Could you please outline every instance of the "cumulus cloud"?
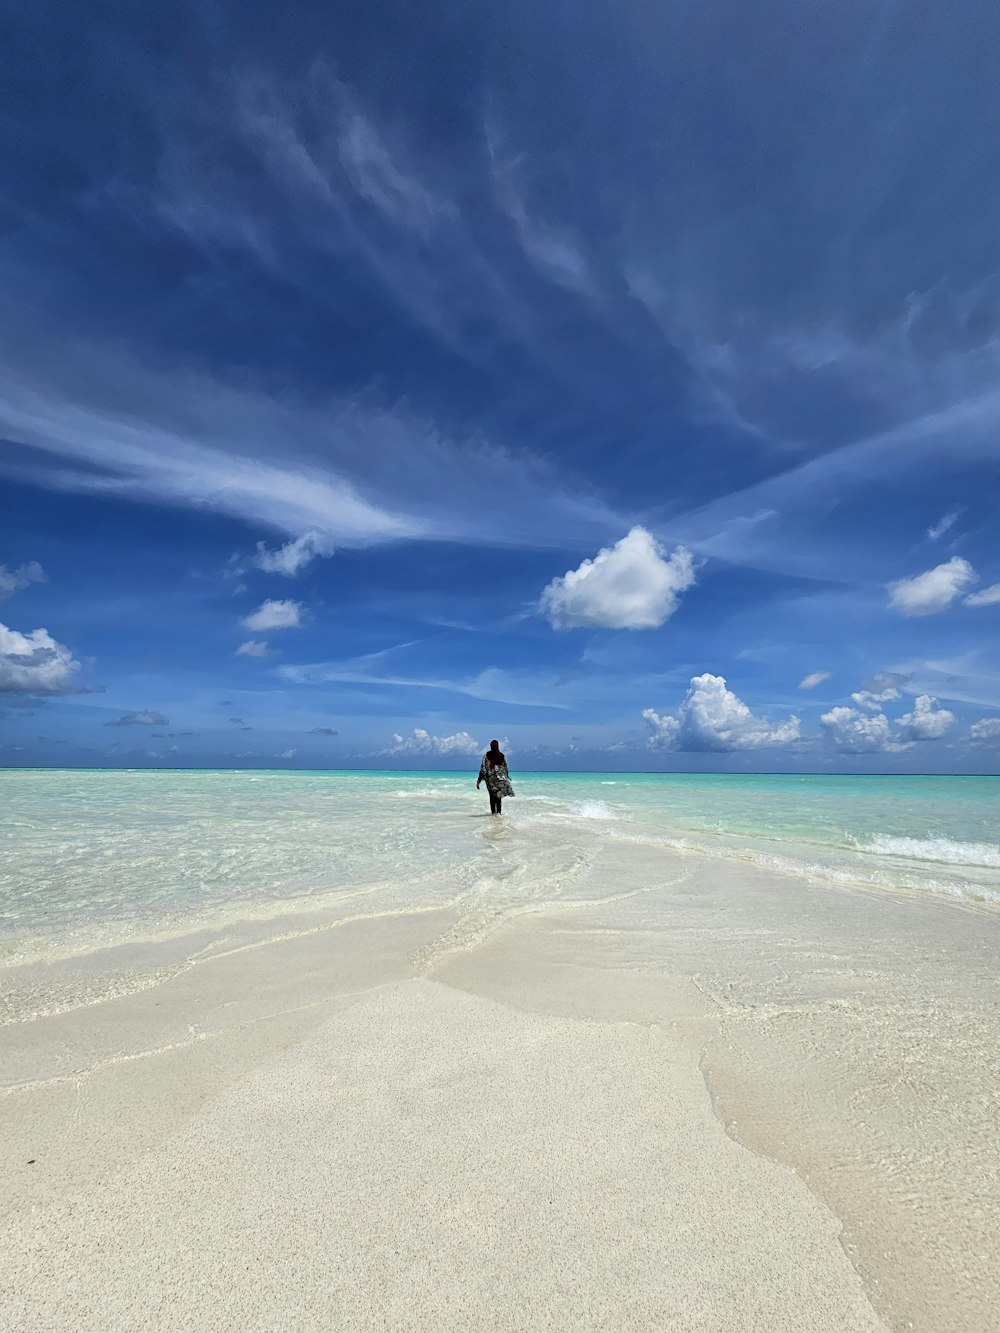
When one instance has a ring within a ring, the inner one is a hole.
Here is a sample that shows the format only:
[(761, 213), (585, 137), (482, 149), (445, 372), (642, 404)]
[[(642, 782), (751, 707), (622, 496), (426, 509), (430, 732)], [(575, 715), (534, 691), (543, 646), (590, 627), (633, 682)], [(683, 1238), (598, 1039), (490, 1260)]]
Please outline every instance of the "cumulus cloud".
[(937, 541), (950, 530), (960, 515), (961, 509), (956, 507), (949, 511), (936, 523), (927, 529), (927, 535), (930, 540)]
[(636, 526), (614, 546), (602, 549), (593, 559), (586, 559), (578, 568), (552, 580), (543, 591), (539, 605), (555, 629), (584, 627), (619, 629), (645, 629), (659, 627), (677, 610), (681, 593), (695, 584), (694, 562), (690, 551), (679, 546), (668, 558), (664, 549), (644, 527)]
[(262, 541), (257, 543), (257, 552), (251, 563), (264, 572), (275, 573), (292, 578), (317, 557), (332, 554), (332, 547), (327, 538), (314, 529), (273, 550), (269, 549)]
[(252, 631), (262, 631), (298, 627), (302, 624), (303, 605), (291, 599), (281, 600), (268, 599), (263, 602), (259, 608), (242, 618), (241, 624)]
[(804, 677), (799, 683), (798, 688), (801, 690), (812, 690), (825, 681), (831, 678), (832, 672), (822, 670), (813, 672)]
[(269, 651), (267, 642), (262, 640), (253, 640), (251, 639), (241, 644), (235, 651), (235, 655), (239, 656), (258, 657), (263, 657), (267, 656)]
[(45, 581), (45, 575), (42, 566), (36, 561), (32, 561), (23, 564), (16, 568), (7, 569), (6, 565), (0, 565), (0, 600), (5, 598), (31, 584)]
[(871, 715), (848, 706), (837, 706), (821, 716), (819, 723), (840, 753), (872, 753), (892, 749), (906, 748), (892, 741), (890, 722), (883, 712)]
[(72, 678), (80, 666), (69, 648), (55, 640), (44, 627), (23, 634), (0, 623), (0, 692), (40, 694), (63, 693), (70, 689)]
[(669, 714), (660, 714), (652, 708), (642, 710), (642, 717), (649, 727), (651, 732), (647, 742), (652, 748), (673, 749), (677, 740), (681, 724), (677, 718)]
[(312, 735), (333, 736), (339, 735), (338, 734), (337, 730), (327, 727), (314, 727), (308, 734)]
[(286, 760), (291, 760), (296, 755), (297, 751), (293, 748), (290, 748), (282, 752), (278, 753), (275, 757)]
[[(929, 695), (920, 695), (915, 700), (913, 709), (896, 720), (896, 732), (884, 712), (873, 712), (849, 706), (838, 706), (820, 717), (821, 726), (838, 751), (845, 753), (899, 752), (909, 749), (917, 742), (940, 739), (955, 721), (955, 714), (938, 706), (937, 699)], [(897, 698), (899, 692), (889, 685), (884, 692), (888, 699)], [(864, 709), (869, 709), (873, 706), (868, 702)]]
[(904, 615), (913, 617), (934, 614), (945, 610), (979, 578), (970, 563), (961, 557), (954, 556), (950, 560), (914, 577), (900, 580), (889, 585), (890, 604)]
[(787, 744), (800, 739), (800, 720), (794, 716), (782, 723), (775, 724), (754, 714), (744, 701), (727, 688), (725, 678), (707, 674), (691, 678), (689, 690), (676, 715), (661, 715), (651, 708), (641, 714), (652, 732), (648, 743), (655, 748), (675, 748), (687, 751), (725, 752), (763, 748)]
[(900, 729), (900, 736), (905, 741), (917, 741), (938, 739), (948, 730), (955, 720), (955, 715), (948, 710), (938, 707), (938, 700), (929, 694), (916, 697), (912, 711), (898, 718), (897, 723)]
[(106, 726), (152, 725), (161, 726), (169, 725), (169, 718), (160, 712), (145, 710), (124, 714), (106, 723)]
[(968, 595), (964, 599), (964, 603), (970, 607), (986, 606), (1000, 604), (1000, 582), (979, 591)]
[(392, 743), (386, 753), (391, 754), (478, 755), (482, 747), (466, 730), (443, 737), (434, 736), (422, 728), (415, 728), (411, 736), (405, 737), (397, 733), (392, 734)]
[(982, 747), (1000, 746), (1000, 718), (983, 718), (972, 724), (969, 733), (969, 738), (972, 745)]
[(880, 711), (883, 704), (897, 700), (901, 697), (900, 691), (894, 684), (887, 684), (879, 688), (868, 689), (864, 688), (851, 694), (853, 704), (864, 710), (874, 712)]

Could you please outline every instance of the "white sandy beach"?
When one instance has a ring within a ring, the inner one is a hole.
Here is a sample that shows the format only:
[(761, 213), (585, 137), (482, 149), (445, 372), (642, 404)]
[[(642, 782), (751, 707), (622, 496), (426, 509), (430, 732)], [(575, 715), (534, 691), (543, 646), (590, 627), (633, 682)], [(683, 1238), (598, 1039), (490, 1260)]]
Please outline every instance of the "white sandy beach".
[[(595, 859), (567, 898), (506, 914), (479, 896), (436, 910), (298, 920), (298, 933), (276, 941), (259, 922), (186, 943), (166, 942), (7, 971), (9, 994), (64, 993), (63, 1009), (0, 1028), (4, 1088), (0, 1233), (2, 1304), (8, 1329), (687, 1329), (980, 1331), (996, 1325), (1000, 1290), (988, 1249), (997, 1219), (995, 1012), (990, 1010), (999, 923), (995, 913), (814, 885), (721, 862), (618, 845)], [(87, 972), (130, 973), (116, 997), (88, 1004)]]

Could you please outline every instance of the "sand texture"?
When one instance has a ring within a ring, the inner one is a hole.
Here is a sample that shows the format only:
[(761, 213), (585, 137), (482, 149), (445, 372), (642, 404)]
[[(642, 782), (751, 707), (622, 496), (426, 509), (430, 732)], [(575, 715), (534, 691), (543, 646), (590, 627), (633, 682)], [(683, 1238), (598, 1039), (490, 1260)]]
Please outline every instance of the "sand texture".
[[(800, 1330), (874, 1330), (882, 1327), (838, 1242), (839, 1224), (791, 1173), (744, 1150), (722, 1132), (688, 1052), (652, 1028), (531, 1016), (424, 981), (410, 981), (362, 997), (290, 1050), (266, 1061), (151, 1150), (72, 1197), (7, 1219), (2, 1235), (8, 1327), (44, 1329), (101, 1328), (587, 1329), (727, 1327)], [(129, 1080), (120, 1067), (105, 1089), (120, 1107)]]
[[(477, 891), (447, 908), (314, 923), (300, 936), (270, 941), (254, 930), (201, 939), (183, 966), (113, 949), (98, 964), (128, 981), (116, 995), (91, 1003), (93, 958), (50, 969), (54, 1010), (0, 1027), (0, 1255), (3, 1329), (686, 1330), (923, 1330), (927, 1333), (981, 1333), (1000, 1307), (988, 1246), (996, 1211), (996, 1158), (986, 1141), (995, 1104), (986, 1006), (996, 941), (995, 919), (853, 895), (684, 857), (652, 862), (644, 848), (611, 848), (555, 902), (517, 901)], [(33, 996), (45, 981), (34, 967), (20, 978)], [(7, 978), (17, 1009), (18, 969)], [(954, 1095), (963, 1066), (976, 1071)]]

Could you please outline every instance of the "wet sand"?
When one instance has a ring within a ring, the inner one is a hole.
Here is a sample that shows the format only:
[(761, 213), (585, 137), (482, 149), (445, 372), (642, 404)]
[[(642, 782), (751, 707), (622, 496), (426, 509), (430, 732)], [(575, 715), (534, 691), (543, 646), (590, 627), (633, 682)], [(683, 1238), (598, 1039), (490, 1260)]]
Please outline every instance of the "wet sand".
[[(275, 941), (260, 923), (187, 942), (131, 947), (48, 967), (9, 970), (12, 998), (45, 994), (48, 1013), (0, 1027), (3, 1097), (0, 1121), (0, 1300), (9, 1328), (553, 1329), (980, 1330), (997, 1325), (1000, 1291), (988, 1248), (998, 1224), (996, 965), (1000, 917), (988, 911), (822, 886), (726, 863), (625, 845), (606, 848), (564, 898), (504, 914), (482, 893), (441, 909), (311, 923), (308, 932)], [(114, 997), (93, 1001), (95, 973), (126, 978)]]

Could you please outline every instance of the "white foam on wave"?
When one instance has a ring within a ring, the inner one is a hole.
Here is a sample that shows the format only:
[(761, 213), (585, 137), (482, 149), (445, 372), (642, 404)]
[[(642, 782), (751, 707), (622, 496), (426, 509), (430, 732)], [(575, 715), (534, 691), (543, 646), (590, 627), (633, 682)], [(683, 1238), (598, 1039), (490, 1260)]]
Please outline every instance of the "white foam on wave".
[(588, 799), (575, 804), (569, 812), (573, 817), (584, 819), (611, 820), (618, 817), (608, 804), (604, 801)]
[[(850, 886), (868, 887), (896, 891), (930, 892), (950, 896), (966, 903), (1000, 905), (1000, 887), (962, 879), (950, 881), (932, 877), (918, 870), (864, 868), (858, 864), (841, 865), (761, 851), (731, 843), (710, 844), (679, 837), (613, 831), (611, 836), (627, 842), (668, 848), (676, 852), (749, 863), (766, 870)], [(990, 846), (982, 844), (960, 844), (966, 846)]]
[(631, 820), (631, 816), (619, 809), (615, 809), (602, 800), (587, 799), (571, 803), (547, 797), (535, 797), (527, 799), (558, 807), (542, 812), (533, 813), (530, 817), (533, 822), (565, 822), (590, 821), (619, 822)]
[(943, 836), (924, 838), (876, 834), (868, 840), (850, 839), (854, 846), (860, 851), (876, 855), (900, 857), (949, 865), (973, 866), (1000, 868), (1000, 846), (990, 843), (957, 841)]
[(951, 882), (927, 877), (919, 873), (915, 875), (895, 872), (885, 873), (874, 871), (866, 873), (857, 869), (804, 861), (800, 862), (781, 856), (755, 853), (746, 858), (755, 864), (793, 874), (804, 874), (812, 878), (841, 884), (867, 886), (894, 891), (904, 890), (948, 895), (966, 903), (1000, 905), (1000, 891), (990, 886), (962, 880)]

